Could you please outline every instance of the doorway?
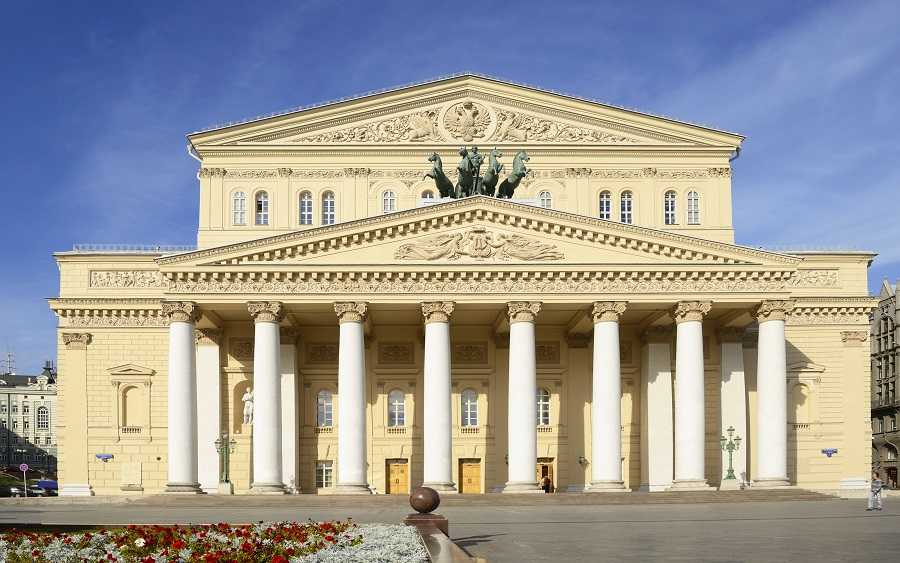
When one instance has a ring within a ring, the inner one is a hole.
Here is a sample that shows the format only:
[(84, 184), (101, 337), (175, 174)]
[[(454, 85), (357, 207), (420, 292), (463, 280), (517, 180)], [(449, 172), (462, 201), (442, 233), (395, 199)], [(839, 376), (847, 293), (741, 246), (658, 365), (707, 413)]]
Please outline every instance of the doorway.
[(409, 494), (409, 465), (407, 459), (388, 459), (386, 462), (386, 489), (386, 494), (405, 495)]
[(479, 494), (482, 492), (481, 485), (481, 459), (459, 459), (459, 493), (464, 494)]
[(549, 477), (551, 485), (550, 493), (555, 490), (555, 482), (553, 466), (554, 458), (537, 458), (536, 473), (536, 479), (539, 485), (543, 486), (543, 481), (545, 477)]

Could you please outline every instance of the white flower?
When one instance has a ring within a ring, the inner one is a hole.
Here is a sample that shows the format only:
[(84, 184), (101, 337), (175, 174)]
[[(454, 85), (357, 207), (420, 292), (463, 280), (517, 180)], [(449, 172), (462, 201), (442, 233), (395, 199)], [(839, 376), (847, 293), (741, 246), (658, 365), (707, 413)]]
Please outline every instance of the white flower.
[(145, 538), (138, 538), (134, 542), (137, 547), (144, 547), (146, 543), (147, 542), (143, 539)]

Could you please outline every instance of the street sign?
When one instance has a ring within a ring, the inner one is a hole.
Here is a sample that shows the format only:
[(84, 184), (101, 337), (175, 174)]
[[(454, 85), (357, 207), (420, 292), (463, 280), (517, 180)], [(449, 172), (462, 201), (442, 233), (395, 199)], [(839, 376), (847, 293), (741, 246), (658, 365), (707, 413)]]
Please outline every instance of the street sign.
[(29, 468), (28, 464), (24, 463), (23, 463), (19, 466), (19, 470), (23, 472), (27, 472), (29, 469)]

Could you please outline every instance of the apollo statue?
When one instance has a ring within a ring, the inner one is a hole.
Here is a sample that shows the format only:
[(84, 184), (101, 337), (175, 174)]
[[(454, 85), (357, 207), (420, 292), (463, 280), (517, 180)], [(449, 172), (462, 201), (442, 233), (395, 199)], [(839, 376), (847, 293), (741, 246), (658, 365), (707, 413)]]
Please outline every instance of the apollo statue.
[(252, 424), (254, 411), (253, 396), (252, 388), (248, 388), (244, 394), (241, 399), (244, 404), (243, 411), (243, 424)]

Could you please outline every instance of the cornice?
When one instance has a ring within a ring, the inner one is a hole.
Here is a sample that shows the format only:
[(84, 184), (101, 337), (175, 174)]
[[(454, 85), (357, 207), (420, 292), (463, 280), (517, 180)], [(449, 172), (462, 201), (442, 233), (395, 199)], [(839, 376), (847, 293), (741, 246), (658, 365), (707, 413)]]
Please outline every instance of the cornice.
[[(269, 145), (218, 146), (198, 151), (203, 158), (257, 157), (262, 158), (291, 156), (304, 157), (391, 157), (406, 156), (412, 158), (421, 158), (423, 154), (434, 152), (453, 152), (456, 143), (449, 143), (439, 144), (432, 143), (419, 145), (393, 144), (388, 147), (371, 144), (345, 145), (330, 147), (326, 145), (288, 146), (281, 147)], [(691, 147), (683, 145), (674, 145), (670, 147), (655, 145), (627, 145), (629, 149), (623, 149), (621, 145), (599, 145), (591, 147), (572, 145), (568, 146), (560, 143), (544, 144), (529, 142), (499, 142), (490, 144), (499, 148), (514, 148), (527, 150), (530, 155), (557, 157), (589, 157), (593, 156), (616, 157), (634, 156), (653, 157), (719, 157), (725, 159), (733, 155), (733, 149), (710, 147)]]
[(126, 298), (59, 298), (49, 300), (50, 309), (58, 316), (60, 327), (74, 328), (79, 327), (168, 327), (168, 320), (162, 312), (160, 299)]

